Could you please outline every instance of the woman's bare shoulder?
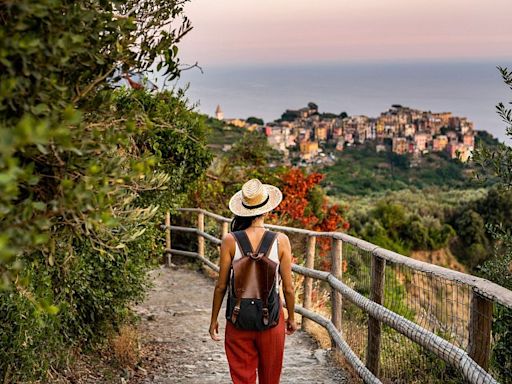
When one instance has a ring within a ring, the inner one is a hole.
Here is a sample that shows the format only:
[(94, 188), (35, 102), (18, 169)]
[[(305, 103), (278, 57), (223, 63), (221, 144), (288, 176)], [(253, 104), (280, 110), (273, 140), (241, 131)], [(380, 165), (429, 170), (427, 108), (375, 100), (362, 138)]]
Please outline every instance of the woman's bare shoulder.
[(289, 246), (290, 242), (288, 237), (285, 233), (281, 232), (276, 232), (277, 234), (277, 239), (279, 243), (285, 245), (283, 244), (288, 244)]
[(222, 241), (222, 242), (226, 244), (226, 245), (233, 244), (235, 243), (235, 239), (233, 234), (231, 233), (227, 233), (223, 236)]

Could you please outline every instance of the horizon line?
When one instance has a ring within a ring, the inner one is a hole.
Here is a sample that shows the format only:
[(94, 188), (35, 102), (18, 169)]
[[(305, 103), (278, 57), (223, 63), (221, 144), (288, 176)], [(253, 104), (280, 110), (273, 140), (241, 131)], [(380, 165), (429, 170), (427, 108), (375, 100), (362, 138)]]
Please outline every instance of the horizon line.
[(495, 66), (512, 66), (512, 56), (508, 57), (470, 58), (406, 58), (366, 59), (334, 60), (298, 61), (279, 61), (257, 62), (245, 61), (235, 62), (226, 62), (222, 63), (218, 62), (208, 63), (197, 62), (198, 66), (202, 68), (230, 68), (243, 67), (247, 68), (258, 67), (262, 68), (287, 66), (292, 67), (322, 66), (345, 65), (360, 65), (383, 64), (394, 65), (403, 64), (403, 65), (412, 64), (487, 64), (495, 61)]

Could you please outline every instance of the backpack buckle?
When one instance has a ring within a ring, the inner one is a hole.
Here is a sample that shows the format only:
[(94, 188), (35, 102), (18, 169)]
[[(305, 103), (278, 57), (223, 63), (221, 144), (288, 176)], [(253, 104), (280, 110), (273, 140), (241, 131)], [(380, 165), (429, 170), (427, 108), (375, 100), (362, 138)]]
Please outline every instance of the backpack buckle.
[(269, 323), (269, 313), (268, 308), (264, 307), (262, 311), (263, 313), (263, 323), (266, 327)]
[(238, 316), (240, 312), (240, 304), (238, 299), (237, 302), (237, 303), (234, 308), (233, 311), (231, 318), (232, 323), (235, 324)]
[(262, 258), (264, 255), (264, 253), (250, 252), (248, 252), (247, 255), (248, 256), (252, 259), (254, 260), (258, 260)]

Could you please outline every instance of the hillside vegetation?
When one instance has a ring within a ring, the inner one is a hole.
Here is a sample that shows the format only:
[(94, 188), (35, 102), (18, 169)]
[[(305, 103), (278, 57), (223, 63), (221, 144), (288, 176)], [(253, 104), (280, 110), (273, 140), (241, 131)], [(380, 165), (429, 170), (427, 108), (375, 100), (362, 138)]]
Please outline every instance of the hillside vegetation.
[(348, 207), (348, 217), (351, 227), (350, 232), (356, 236), (384, 247), (409, 256), (415, 251), (433, 251), (445, 248), (448, 254), (453, 254), (468, 271), (476, 272), (475, 268), (492, 255), (494, 248), (497, 244), (485, 226), (500, 224), (505, 227), (512, 226), (512, 193), (502, 193), (495, 189), (472, 189), (447, 191), (436, 188), (413, 189), (390, 192), (359, 198), (351, 195), (333, 200)]
[(330, 195), (346, 194), (363, 196), (367, 194), (381, 191), (406, 189), (411, 187), (424, 188), (436, 186), (447, 189), (476, 187), (477, 183), (472, 176), (471, 168), (457, 160), (453, 160), (441, 152), (431, 153), (414, 159), (411, 155), (398, 155), (391, 152), (377, 152), (368, 144), (366, 147), (348, 148), (342, 152), (334, 166), (325, 168), (327, 178), (325, 183)]
[(224, 146), (228, 146), (229, 147), (240, 140), (247, 131), (245, 128), (238, 127), (224, 123), (224, 122), (214, 118), (203, 116), (206, 124), (209, 128), (207, 139), (209, 147), (217, 154), (222, 151)]

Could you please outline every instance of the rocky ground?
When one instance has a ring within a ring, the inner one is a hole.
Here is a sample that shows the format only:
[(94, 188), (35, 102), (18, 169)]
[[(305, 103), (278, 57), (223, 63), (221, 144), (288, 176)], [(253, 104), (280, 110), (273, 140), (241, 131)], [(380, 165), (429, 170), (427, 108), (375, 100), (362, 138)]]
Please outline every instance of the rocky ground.
[[(214, 282), (202, 273), (181, 268), (177, 269), (160, 268), (152, 273), (155, 285), (149, 294), (147, 300), (135, 309), (142, 319), (139, 328), (142, 354), (141, 367), (128, 376), (126, 382), (137, 384), (165, 384), (182, 383), (186, 384), (231, 383), (222, 342), (215, 342), (210, 339), (208, 330)], [(284, 366), (281, 383), (308, 384), (316, 383), (329, 384), (349, 383), (348, 374), (335, 366), (327, 352), (319, 348), (316, 342), (306, 333), (299, 331), (291, 337), (287, 335)], [(223, 336), (225, 320), (219, 316), (221, 326), (220, 333)]]

